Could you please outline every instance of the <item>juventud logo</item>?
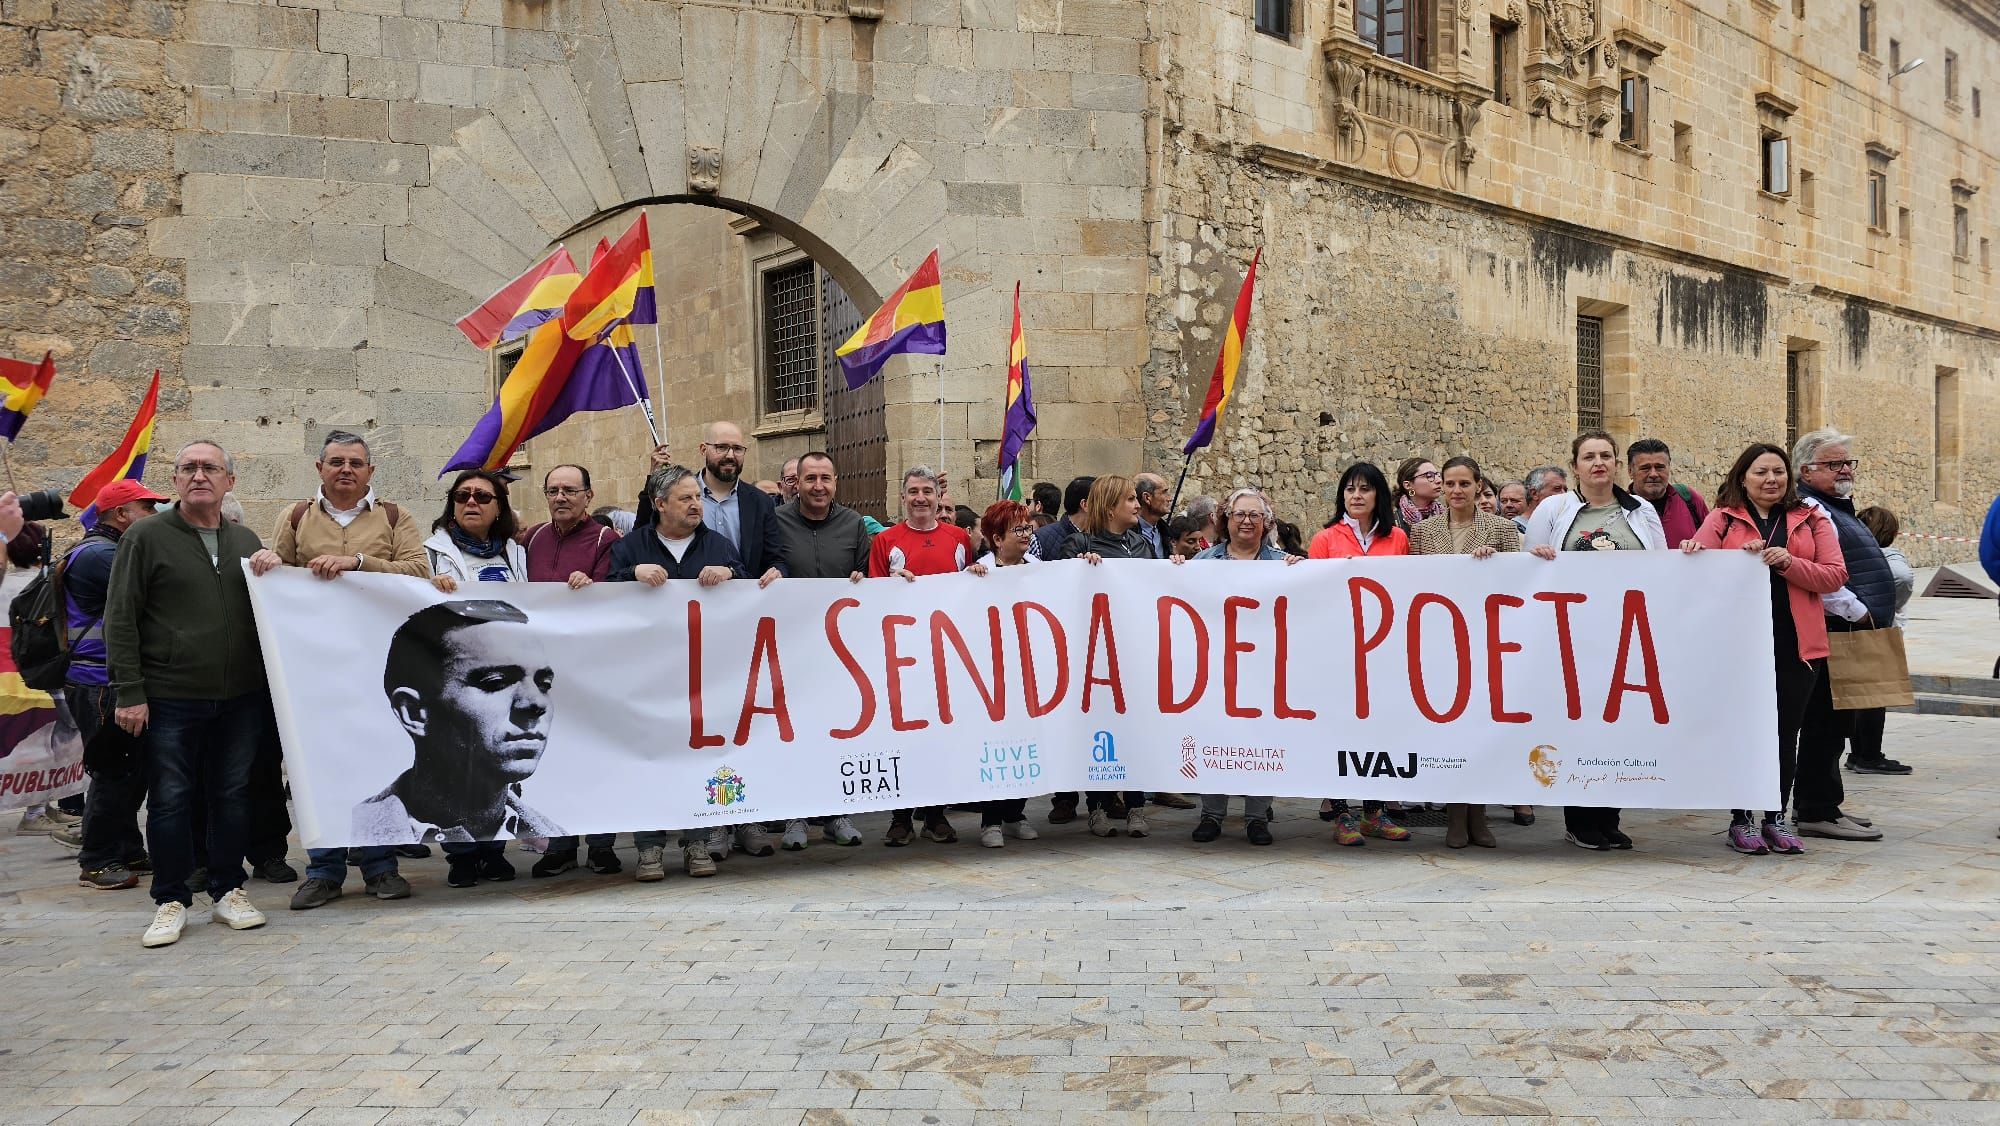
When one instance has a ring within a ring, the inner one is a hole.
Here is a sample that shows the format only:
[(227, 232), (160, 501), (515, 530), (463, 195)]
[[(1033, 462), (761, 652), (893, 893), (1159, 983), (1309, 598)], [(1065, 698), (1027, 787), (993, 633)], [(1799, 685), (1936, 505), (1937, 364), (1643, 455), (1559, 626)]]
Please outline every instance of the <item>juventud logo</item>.
[(1556, 756), (1556, 748), (1549, 745), (1538, 745), (1529, 752), (1528, 761), (1531, 772), (1536, 781), (1544, 788), (1552, 788), (1556, 783), (1561, 762)]

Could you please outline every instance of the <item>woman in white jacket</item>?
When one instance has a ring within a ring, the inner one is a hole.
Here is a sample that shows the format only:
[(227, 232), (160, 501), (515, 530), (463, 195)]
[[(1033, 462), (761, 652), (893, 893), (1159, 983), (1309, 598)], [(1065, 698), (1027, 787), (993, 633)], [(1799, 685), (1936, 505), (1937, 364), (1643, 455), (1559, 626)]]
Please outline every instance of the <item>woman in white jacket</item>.
[[(1610, 434), (1598, 428), (1581, 432), (1572, 443), (1573, 490), (1540, 502), (1530, 516), (1524, 541), (1531, 553), (1546, 560), (1554, 560), (1558, 550), (1668, 550), (1663, 528), (1653, 504), (1632, 496), (1614, 484), (1619, 462), (1617, 448)], [(1598, 851), (1633, 848), (1632, 840), (1619, 830), (1620, 809), (1565, 806), (1566, 839), (1579, 847)]]

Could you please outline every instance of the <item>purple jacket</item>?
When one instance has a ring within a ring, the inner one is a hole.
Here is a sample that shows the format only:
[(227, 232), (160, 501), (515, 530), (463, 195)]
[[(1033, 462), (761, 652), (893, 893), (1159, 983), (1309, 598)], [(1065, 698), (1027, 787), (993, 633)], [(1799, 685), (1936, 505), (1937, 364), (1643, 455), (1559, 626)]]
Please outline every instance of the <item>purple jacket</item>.
[(567, 533), (560, 532), (550, 521), (535, 525), (519, 536), (527, 558), (527, 580), (533, 582), (566, 582), (572, 573), (580, 571), (597, 581), (605, 581), (611, 568), (611, 551), (620, 538), (619, 533), (587, 517)]

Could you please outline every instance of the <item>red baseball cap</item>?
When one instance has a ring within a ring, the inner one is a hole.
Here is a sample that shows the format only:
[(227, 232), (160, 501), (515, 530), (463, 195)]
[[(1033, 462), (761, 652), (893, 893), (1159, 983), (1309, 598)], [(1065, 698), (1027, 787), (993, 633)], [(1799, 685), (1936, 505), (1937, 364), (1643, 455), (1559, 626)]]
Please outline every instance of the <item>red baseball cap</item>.
[(134, 501), (167, 502), (167, 498), (148, 489), (141, 481), (132, 479), (119, 479), (100, 489), (93, 504), (100, 511), (106, 511)]

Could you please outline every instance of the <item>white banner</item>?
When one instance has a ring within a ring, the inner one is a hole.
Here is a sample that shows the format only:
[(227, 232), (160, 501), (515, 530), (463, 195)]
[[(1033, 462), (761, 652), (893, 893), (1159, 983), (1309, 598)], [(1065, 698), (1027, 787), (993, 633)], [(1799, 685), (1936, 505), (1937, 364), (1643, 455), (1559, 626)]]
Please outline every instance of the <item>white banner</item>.
[(1669, 553), (1325, 561), (1045, 564), (916, 580), (731, 582), (719, 587), (473, 583), (447, 599), (419, 580), (350, 573), (330, 582), (287, 568), (250, 582), (303, 838), (310, 845), (684, 828), (1097, 789), (1667, 808), (1763, 808), (1777, 804), (1769, 572), (1740, 552)]

